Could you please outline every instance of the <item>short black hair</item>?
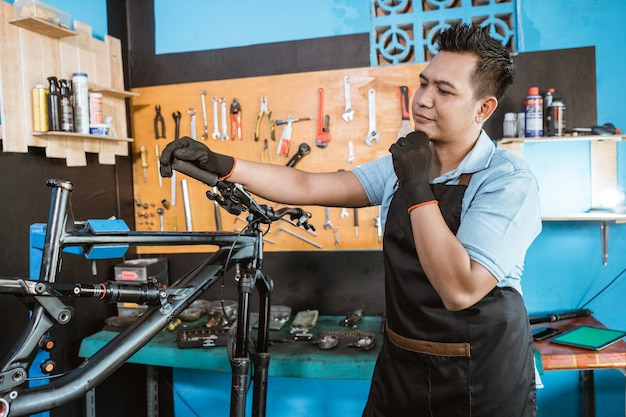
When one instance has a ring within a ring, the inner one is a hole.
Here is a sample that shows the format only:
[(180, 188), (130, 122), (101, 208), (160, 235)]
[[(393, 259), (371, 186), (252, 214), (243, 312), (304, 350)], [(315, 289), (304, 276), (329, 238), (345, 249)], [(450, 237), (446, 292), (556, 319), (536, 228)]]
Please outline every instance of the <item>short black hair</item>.
[(515, 67), (511, 54), (502, 43), (490, 35), (488, 26), (476, 26), (462, 23), (451, 26), (441, 31), (438, 38), (438, 51), (444, 51), (462, 53), (470, 53), (476, 55), (479, 59), (472, 77), (474, 88), (474, 94), (477, 99), (493, 95), (499, 100), (504, 94), (507, 89), (513, 82)]

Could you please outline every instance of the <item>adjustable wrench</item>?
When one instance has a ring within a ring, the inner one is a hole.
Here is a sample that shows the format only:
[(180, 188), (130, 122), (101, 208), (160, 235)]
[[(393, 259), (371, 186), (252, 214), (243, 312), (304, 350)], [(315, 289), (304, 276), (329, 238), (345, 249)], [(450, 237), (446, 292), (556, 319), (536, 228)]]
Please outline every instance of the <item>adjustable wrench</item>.
[(350, 83), (349, 76), (344, 76), (344, 83), (345, 105), (345, 109), (342, 117), (345, 122), (350, 122), (354, 117), (355, 111), (351, 108), (350, 89)]
[(227, 141), (230, 139), (228, 133), (227, 121), (226, 112), (226, 101), (223, 97), (219, 99), (221, 110), (221, 120), (222, 132), (220, 137), (222, 141)]
[(204, 131), (202, 136), (202, 140), (206, 140), (208, 137), (208, 123), (206, 106), (206, 102), (205, 98), (206, 94), (206, 90), (202, 89), (201, 92), (201, 99), (203, 115)]
[(220, 133), (218, 127), (218, 98), (216, 97), (212, 97), (213, 114), (213, 118), (214, 130), (213, 128), (212, 138), (215, 140), (220, 137)]
[(380, 133), (376, 129), (376, 98), (374, 89), (368, 89), (368, 98), (369, 120), (369, 130), (365, 138), (365, 141), (368, 146), (372, 147), (372, 141), (376, 141), (376, 143), (380, 143)]

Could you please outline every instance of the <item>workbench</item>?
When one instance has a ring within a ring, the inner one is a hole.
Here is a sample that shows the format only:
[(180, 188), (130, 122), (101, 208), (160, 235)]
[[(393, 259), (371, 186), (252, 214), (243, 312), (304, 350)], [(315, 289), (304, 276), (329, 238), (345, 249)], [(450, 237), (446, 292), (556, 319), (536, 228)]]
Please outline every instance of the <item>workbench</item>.
[[(343, 316), (320, 316), (314, 329), (312, 341), (294, 341), (290, 331), (289, 323), (279, 331), (269, 331), (271, 340), (267, 406), (269, 415), (276, 417), (297, 415), (303, 417), (324, 415), (341, 417), (360, 416), (366, 401), (374, 365), (382, 344), (381, 317), (364, 316), (354, 328), (338, 325)], [(177, 331), (164, 330), (127, 361), (132, 363), (172, 368), (175, 417), (197, 416), (198, 411), (210, 407), (216, 415), (228, 415), (230, 397), (231, 369), (226, 347), (192, 348), (179, 349), (175, 340)], [(351, 339), (340, 339), (339, 345), (329, 350), (322, 350), (312, 343), (322, 331), (353, 331), (374, 333), (377, 342), (373, 350), (363, 351), (349, 346)], [(84, 339), (81, 344), (79, 353), (81, 357), (88, 358), (118, 334), (112, 331), (101, 331)], [(248, 407), (252, 403), (249, 394)], [(199, 323), (188, 323), (192, 326)]]
[[(334, 412), (343, 417), (351, 415), (359, 416), (365, 403), (374, 366), (382, 341), (380, 317), (363, 317), (355, 330), (374, 333), (377, 341), (374, 349), (367, 351), (357, 351), (343, 339), (335, 349), (323, 350), (308, 341), (288, 341), (274, 342), (270, 348), (269, 384), (268, 411), (274, 406), (278, 409), (270, 415), (295, 415), (292, 407), (296, 407), (299, 416), (330, 415)], [(225, 347), (179, 349), (175, 341), (176, 332), (164, 330), (128, 361), (132, 363), (173, 368), (175, 405), (177, 417), (193, 415), (191, 403), (199, 401), (192, 408), (202, 407), (209, 403), (218, 409), (228, 410), (230, 377), (231, 367)], [(547, 340), (536, 342), (537, 364), (543, 372), (571, 370), (580, 372), (581, 416), (593, 417), (595, 413), (594, 388), (594, 370), (616, 369), (624, 373), (626, 369), (626, 342), (620, 341), (600, 351), (596, 351), (559, 345)], [(111, 331), (102, 331), (83, 339), (79, 353), (81, 357), (89, 357), (117, 334)], [(592, 316), (549, 323), (539, 323), (531, 327), (554, 327), (564, 331), (582, 325), (606, 327)], [(352, 329), (339, 326), (340, 316), (320, 316), (317, 326), (312, 332), (315, 339), (321, 331), (344, 331)], [(291, 338), (288, 325), (280, 331), (270, 331), (271, 340), (286, 340)], [(338, 408), (336, 402), (342, 398), (348, 403)]]
[[(615, 369), (626, 375), (626, 342), (622, 340), (599, 351), (567, 346), (553, 343), (548, 340), (534, 342), (538, 353), (538, 365), (544, 371), (558, 371), (569, 370), (580, 371), (581, 413), (582, 417), (593, 417), (595, 413), (594, 378), (594, 371), (598, 370)], [(552, 323), (544, 323), (534, 324), (532, 328), (551, 327), (564, 331), (581, 326), (606, 327), (593, 316), (583, 317), (559, 321)]]

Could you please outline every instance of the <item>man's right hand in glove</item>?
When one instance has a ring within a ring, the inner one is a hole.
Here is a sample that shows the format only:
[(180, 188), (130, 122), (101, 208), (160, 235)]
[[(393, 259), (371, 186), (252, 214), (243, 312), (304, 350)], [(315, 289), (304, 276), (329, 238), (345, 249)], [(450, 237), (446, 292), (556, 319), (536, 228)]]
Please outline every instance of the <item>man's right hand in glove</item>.
[(174, 159), (190, 162), (203, 170), (216, 174), (220, 180), (224, 180), (230, 176), (234, 168), (235, 160), (233, 157), (216, 153), (212, 151), (203, 144), (189, 137), (185, 136), (168, 144), (163, 150), (160, 157), (160, 172), (163, 177), (172, 177), (172, 169), (171, 165)]

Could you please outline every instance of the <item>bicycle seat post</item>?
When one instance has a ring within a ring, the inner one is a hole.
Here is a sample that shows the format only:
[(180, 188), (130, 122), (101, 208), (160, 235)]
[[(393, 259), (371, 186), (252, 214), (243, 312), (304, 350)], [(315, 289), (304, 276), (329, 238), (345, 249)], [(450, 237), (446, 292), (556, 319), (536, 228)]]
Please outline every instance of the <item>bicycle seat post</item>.
[(57, 267), (61, 253), (63, 236), (66, 231), (70, 196), (73, 189), (73, 184), (68, 181), (49, 179), (46, 184), (52, 188), (51, 202), (50, 207), (44, 240), (45, 242), (39, 279), (51, 282), (55, 282), (59, 268)]

